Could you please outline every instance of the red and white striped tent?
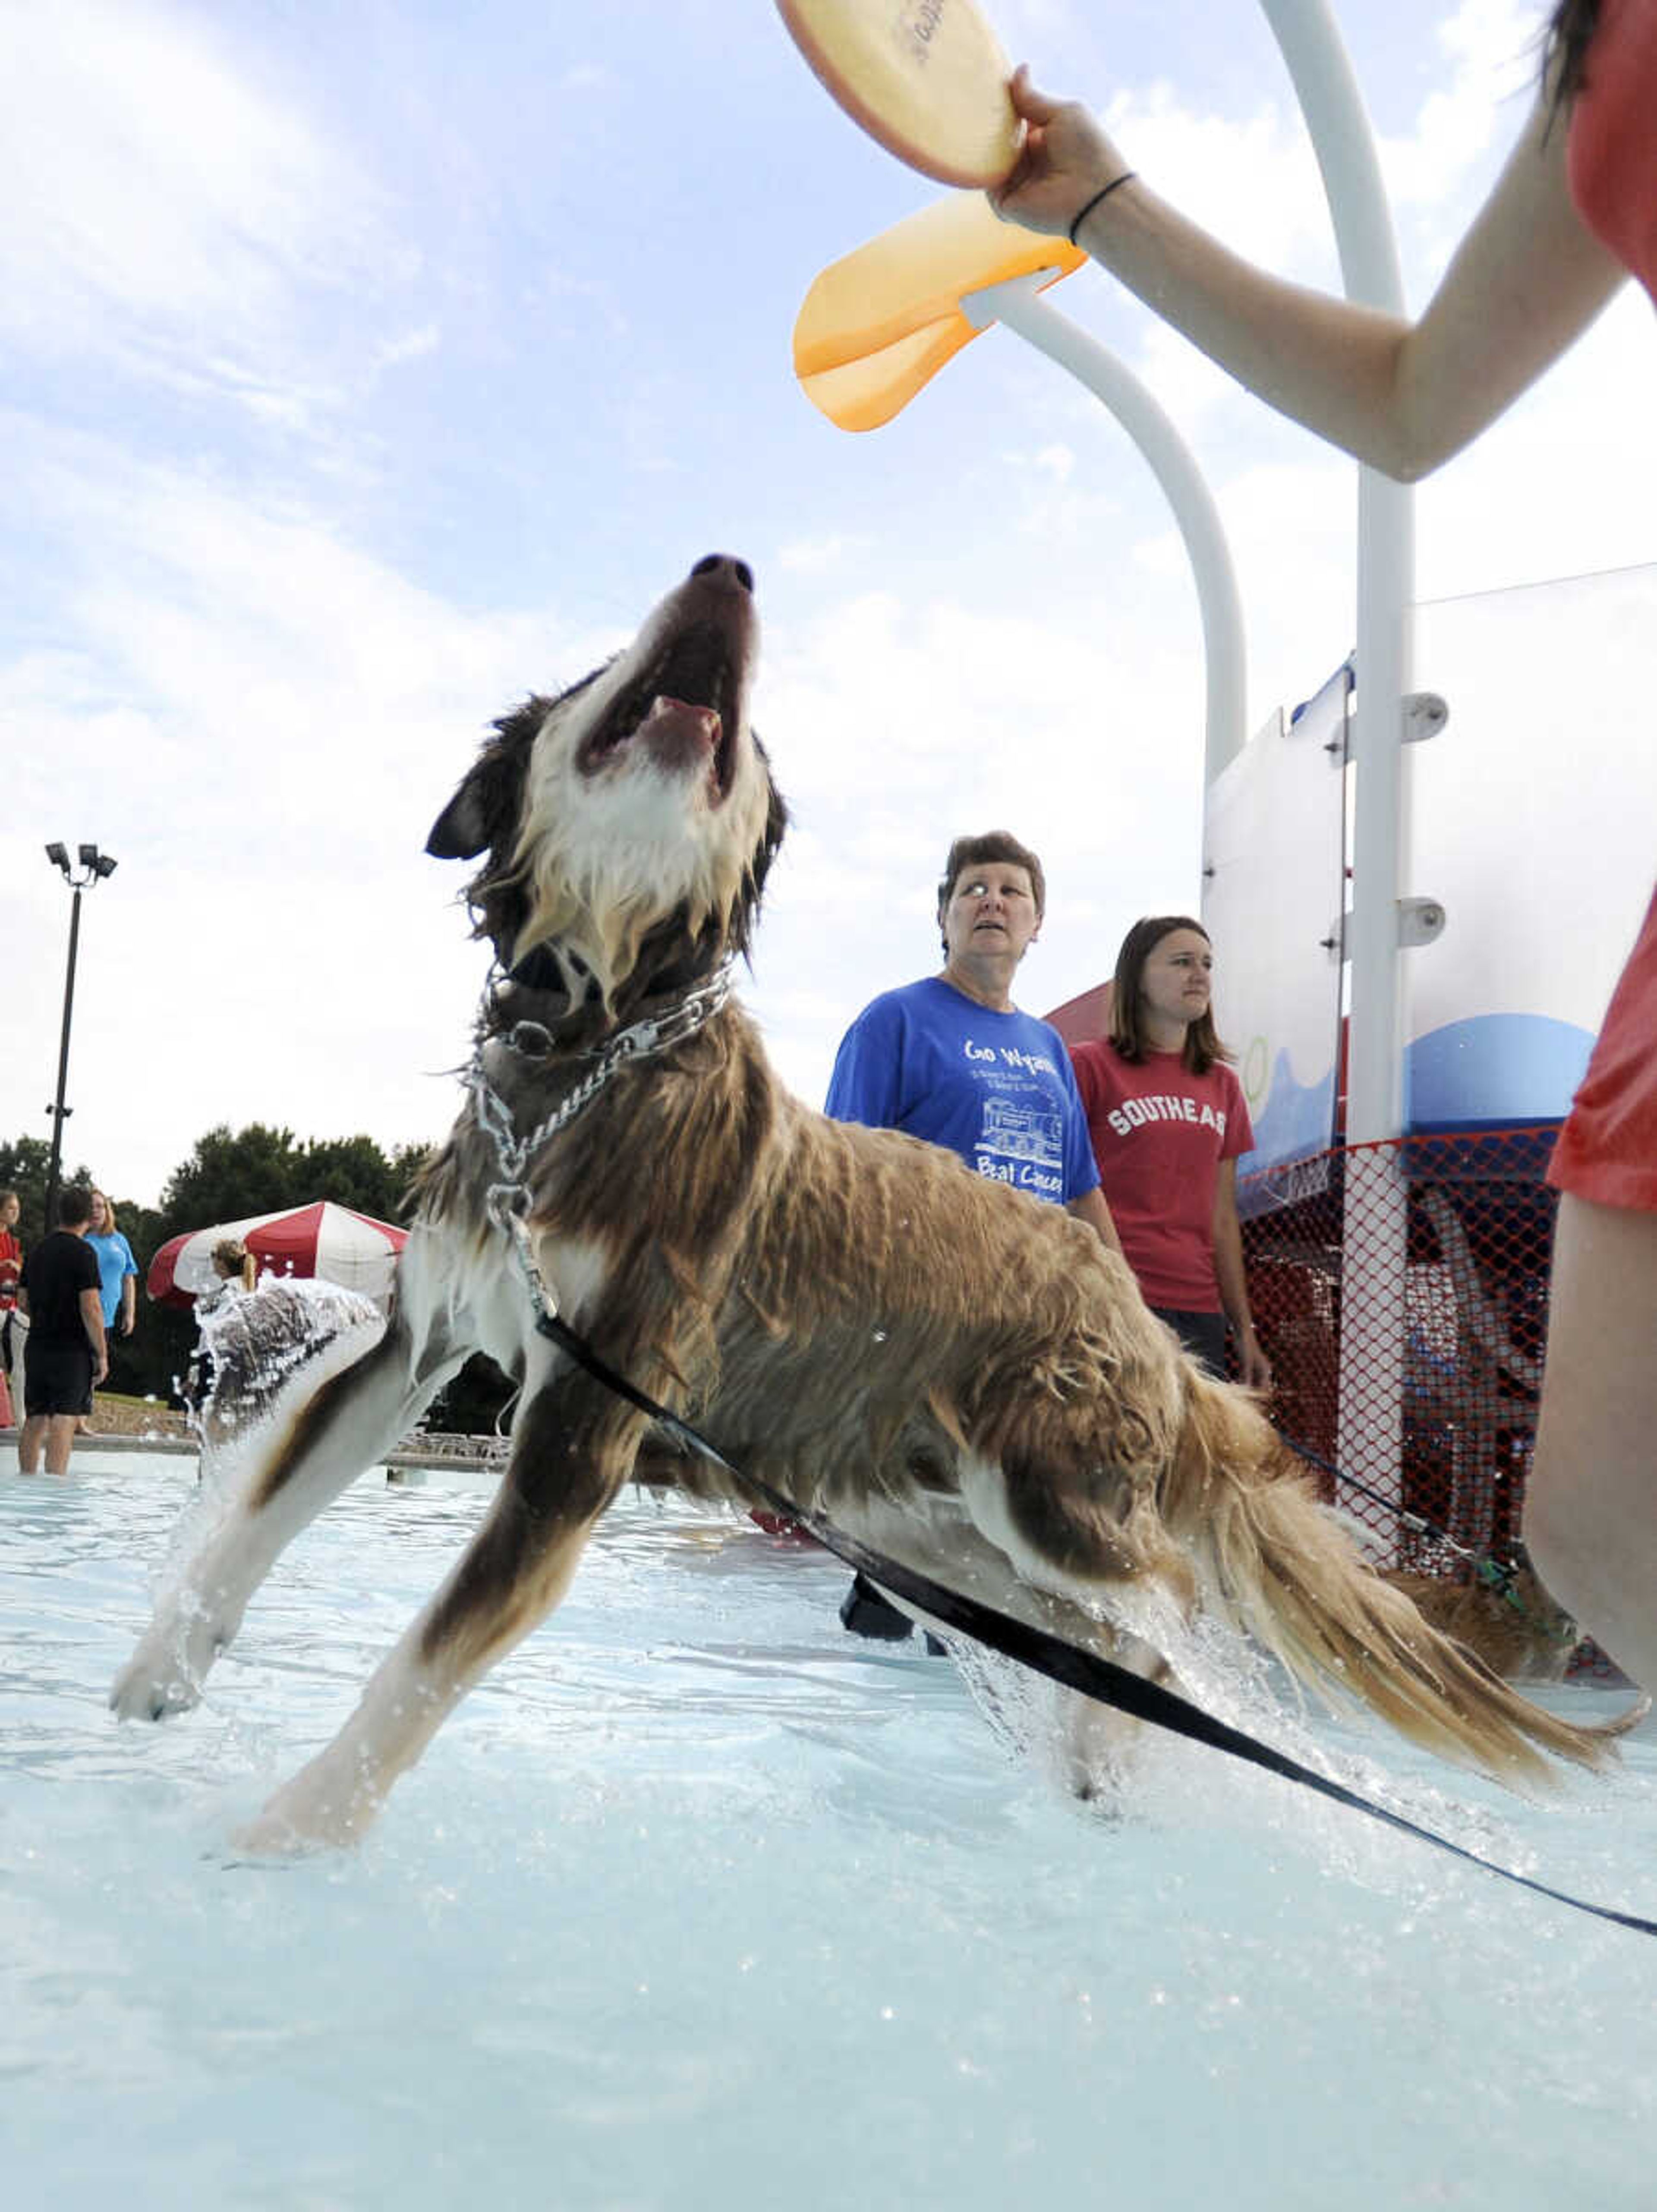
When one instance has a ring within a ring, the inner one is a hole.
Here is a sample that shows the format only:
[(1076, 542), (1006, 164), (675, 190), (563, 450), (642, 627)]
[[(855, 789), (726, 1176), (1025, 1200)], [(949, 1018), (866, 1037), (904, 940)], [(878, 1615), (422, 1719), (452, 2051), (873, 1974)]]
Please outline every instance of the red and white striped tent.
[(172, 1238), (155, 1252), (145, 1279), (152, 1300), (182, 1308), (218, 1281), (210, 1262), (213, 1248), (226, 1237), (242, 1241), (263, 1272), (321, 1279), (382, 1301), (390, 1294), (398, 1255), (408, 1238), (405, 1230), (330, 1201), (320, 1200), (299, 1207), (214, 1225)]

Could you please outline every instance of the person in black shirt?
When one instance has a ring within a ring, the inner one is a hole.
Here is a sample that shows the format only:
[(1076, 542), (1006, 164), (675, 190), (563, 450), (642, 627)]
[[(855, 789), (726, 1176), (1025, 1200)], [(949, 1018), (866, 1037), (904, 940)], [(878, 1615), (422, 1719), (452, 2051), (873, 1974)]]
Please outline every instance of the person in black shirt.
[(46, 1473), (66, 1475), (78, 1419), (91, 1411), (93, 1389), (108, 1371), (98, 1259), (85, 1242), (92, 1212), (89, 1192), (70, 1187), (61, 1193), (58, 1205), (58, 1227), (33, 1247), (22, 1264), (18, 1304), (31, 1323), (25, 1354), (25, 1419), (19, 1435), (19, 1466), (23, 1475), (37, 1473), (44, 1443)]

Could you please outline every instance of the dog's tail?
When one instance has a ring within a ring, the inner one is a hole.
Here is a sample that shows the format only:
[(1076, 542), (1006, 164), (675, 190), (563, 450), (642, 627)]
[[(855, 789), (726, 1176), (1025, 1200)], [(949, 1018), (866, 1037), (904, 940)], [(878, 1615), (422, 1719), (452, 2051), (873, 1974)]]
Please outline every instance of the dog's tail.
[(1466, 1649), (1430, 1627), (1405, 1594), (1390, 1586), (1364, 1562), (1347, 1531), (1320, 1503), (1308, 1473), (1243, 1395), (1193, 1375), (1181, 1440), (1162, 1499), (1164, 1522), (1192, 1549), (1219, 1608), (1277, 1656), (1297, 1679), (1332, 1700), (1361, 1701), (1408, 1737), (1433, 1751), (1510, 1784), (1553, 1778), (1542, 1753), (1596, 1767), (1610, 1756), (1611, 1740), (1637, 1723), (1648, 1705), (1599, 1726), (1575, 1726), (1523, 1698)]

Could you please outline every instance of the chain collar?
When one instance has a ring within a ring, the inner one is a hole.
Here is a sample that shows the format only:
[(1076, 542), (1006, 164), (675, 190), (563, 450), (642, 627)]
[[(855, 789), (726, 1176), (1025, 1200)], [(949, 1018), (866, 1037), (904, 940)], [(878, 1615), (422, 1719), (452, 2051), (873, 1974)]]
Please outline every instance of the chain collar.
[[(524, 1190), (524, 1178), (534, 1157), (583, 1111), (624, 1066), (669, 1048), (698, 1030), (722, 1010), (732, 988), (729, 962), (705, 982), (683, 995), (664, 1012), (634, 1023), (580, 1056), (591, 1065), (560, 1104), (528, 1136), (519, 1138), (510, 1109), (490, 1082), (483, 1063), (487, 1040), (480, 1036), (464, 1079), (474, 1102), (478, 1123), (493, 1144), (504, 1182), (490, 1192), (492, 1216), (497, 1191), (513, 1196)], [(495, 1041), (522, 1059), (539, 1059), (551, 1048), (552, 1034), (540, 1024), (522, 1022)]]

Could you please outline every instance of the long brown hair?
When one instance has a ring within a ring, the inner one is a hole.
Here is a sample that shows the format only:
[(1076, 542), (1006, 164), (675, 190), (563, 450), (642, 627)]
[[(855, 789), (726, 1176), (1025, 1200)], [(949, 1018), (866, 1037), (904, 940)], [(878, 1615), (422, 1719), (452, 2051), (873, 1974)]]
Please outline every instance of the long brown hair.
[[(1192, 917), (1178, 915), (1145, 917), (1135, 923), (1126, 934), (1117, 957), (1110, 1021), (1109, 1042), (1125, 1060), (1137, 1065), (1147, 1056), (1141, 1016), (1143, 975), (1147, 960), (1162, 940), (1176, 930), (1191, 930), (1211, 943), (1202, 924)], [(1182, 1050), (1183, 1063), (1191, 1073), (1205, 1074), (1217, 1061), (1230, 1061), (1235, 1055), (1222, 1043), (1214, 1027), (1211, 1003), (1200, 1018), (1188, 1025)]]

